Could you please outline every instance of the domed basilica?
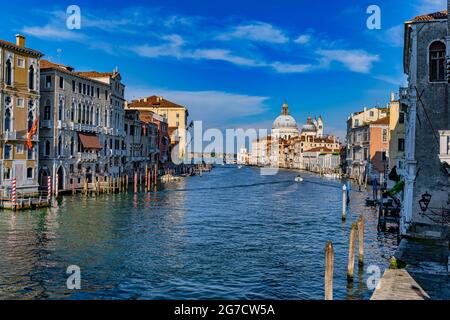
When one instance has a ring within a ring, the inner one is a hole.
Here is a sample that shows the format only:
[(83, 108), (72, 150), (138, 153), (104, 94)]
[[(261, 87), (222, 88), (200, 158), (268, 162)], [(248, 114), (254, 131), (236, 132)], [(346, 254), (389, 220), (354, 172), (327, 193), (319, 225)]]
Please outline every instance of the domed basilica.
[[(285, 102), (282, 107), (281, 114), (277, 117), (273, 123), (271, 134), (272, 139), (280, 139), (289, 140), (292, 138), (298, 137), (300, 134), (298, 126), (294, 118), (290, 115), (289, 110), (289, 105)], [(320, 138), (324, 136), (324, 127), (322, 118), (319, 116), (318, 120), (315, 117), (313, 121), (311, 117), (308, 117), (307, 123), (302, 126), (301, 131), (301, 136), (312, 136)]]

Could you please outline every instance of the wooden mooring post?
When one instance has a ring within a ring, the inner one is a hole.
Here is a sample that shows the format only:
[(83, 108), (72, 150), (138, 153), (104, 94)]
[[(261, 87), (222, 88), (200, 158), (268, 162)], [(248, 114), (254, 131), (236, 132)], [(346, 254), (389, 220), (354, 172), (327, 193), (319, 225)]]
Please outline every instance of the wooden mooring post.
[(351, 227), (349, 241), (349, 249), (348, 262), (347, 279), (349, 282), (353, 282), (354, 268), (355, 252), (356, 246), (357, 228), (357, 224), (353, 223)]
[(334, 250), (331, 241), (328, 241), (325, 248), (325, 300), (333, 300), (333, 284), (334, 264)]
[(359, 267), (362, 267), (364, 264), (364, 216), (362, 215), (360, 215), (357, 223), (358, 235), (358, 263)]

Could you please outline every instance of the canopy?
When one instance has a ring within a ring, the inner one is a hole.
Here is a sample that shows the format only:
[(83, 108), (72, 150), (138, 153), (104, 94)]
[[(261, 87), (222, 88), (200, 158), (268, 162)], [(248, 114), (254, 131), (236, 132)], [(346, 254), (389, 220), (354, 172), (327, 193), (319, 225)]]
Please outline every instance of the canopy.
[(82, 144), (85, 149), (94, 149), (98, 150), (102, 149), (98, 136), (94, 135), (90, 135), (79, 133), (78, 135), (80, 140)]

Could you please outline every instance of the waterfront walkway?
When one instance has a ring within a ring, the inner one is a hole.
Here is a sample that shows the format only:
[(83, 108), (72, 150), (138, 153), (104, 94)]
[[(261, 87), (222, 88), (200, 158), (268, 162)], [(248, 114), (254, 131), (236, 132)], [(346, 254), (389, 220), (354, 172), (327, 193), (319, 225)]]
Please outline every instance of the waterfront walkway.
[(426, 299), (441, 300), (445, 300), (450, 299), (449, 253), (449, 241), (445, 239), (413, 239), (403, 238), (395, 255), (396, 260), (401, 264), (405, 264), (405, 269), (388, 269), (383, 276), (378, 285), (371, 299), (374, 300), (422, 300)]

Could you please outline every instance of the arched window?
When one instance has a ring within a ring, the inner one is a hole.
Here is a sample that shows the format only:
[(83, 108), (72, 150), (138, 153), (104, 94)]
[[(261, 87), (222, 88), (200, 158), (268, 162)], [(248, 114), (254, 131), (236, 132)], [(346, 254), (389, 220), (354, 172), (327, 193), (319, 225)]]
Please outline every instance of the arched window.
[(70, 118), (71, 122), (74, 122), (75, 112), (75, 104), (76, 103), (72, 102), (70, 113)]
[(58, 119), (61, 121), (63, 121), (63, 102), (61, 101), (59, 101), (58, 114)]
[(74, 154), (74, 148), (75, 142), (73, 136), (71, 139), (70, 152), (71, 156), (75, 155)]
[(45, 156), (49, 156), (50, 154), (50, 141), (46, 140), (45, 143), (45, 149), (44, 154)]
[(51, 118), (51, 111), (50, 100), (47, 100), (44, 107), (44, 114), (43, 119), (46, 120), (50, 120)]
[(34, 115), (33, 110), (29, 110), (28, 112), (27, 123), (28, 128), (28, 132), (30, 131), (33, 125), (34, 119)]
[(429, 68), (430, 68), (429, 72), (430, 82), (438, 82), (445, 81), (445, 63), (446, 47), (444, 43), (440, 41), (435, 41), (430, 45), (429, 52)]
[(29, 88), (30, 90), (34, 90), (34, 82), (35, 76), (34, 67), (32, 64), (29, 69)]
[(63, 152), (62, 147), (62, 145), (61, 136), (58, 142), (58, 155), (61, 156)]
[(6, 85), (12, 85), (12, 66), (11, 61), (12, 60), (8, 59), (5, 64), (5, 79)]
[(4, 127), (5, 131), (11, 131), (11, 119), (12, 117), (11, 110), (10, 108), (6, 108), (5, 112), (4, 121)]

